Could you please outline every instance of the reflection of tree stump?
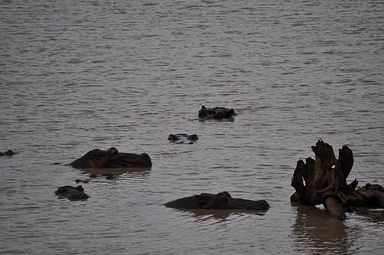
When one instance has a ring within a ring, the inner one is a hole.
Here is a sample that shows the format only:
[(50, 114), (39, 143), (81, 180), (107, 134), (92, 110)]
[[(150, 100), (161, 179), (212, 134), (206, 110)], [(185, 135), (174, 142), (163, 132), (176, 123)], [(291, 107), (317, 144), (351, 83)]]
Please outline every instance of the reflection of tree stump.
[(315, 154), (315, 161), (311, 158), (307, 158), (305, 162), (303, 160), (299, 160), (293, 175), (291, 186), (295, 188), (296, 192), (291, 197), (291, 202), (298, 202), (302, 204), (313, 205), (323, 204), (330, 214), (341, 219), (345, 219), (344, 206), (367, 206), (384, 207), (384, 187), (377, 185), (372, 185), (368, 184), (362, 188), (356, 189), (357, 183), (357, 179), (348, 185), (346, 180), (351, 170), (354, 161), (352, 152), (347, 146), (343, 146), (339, 151), (339, 157), (336, 159), (333, 148), (328, 144), (320, 140), (311, 148)]

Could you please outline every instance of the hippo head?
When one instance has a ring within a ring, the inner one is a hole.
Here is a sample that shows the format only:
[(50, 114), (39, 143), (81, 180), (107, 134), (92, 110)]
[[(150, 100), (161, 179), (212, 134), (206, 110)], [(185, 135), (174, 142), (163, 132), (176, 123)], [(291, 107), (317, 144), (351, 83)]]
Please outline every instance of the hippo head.
[(203, 105), (199, 111), (198, 115), (199, 119), (203, 120), (210, 119), (229, 119), (236, 115), (234, 109), (230, 109), (223, 107), (218, 107), (208, 108)]
[(63, 186), (58, 188), (55, 192), (56, 195), (62, 195), (67, 193), (70, 192), (74, 191), (75, 192), (84, 192), (84, 188), (80, 185), (76, 187), (70, 186)]
[(127, 153), (122, 153), (118, 151), (114, 146), (106, 150), (95, 149), (90, 151), (80, 158), (69, 164), (75, 168), (85, 169), (88, 168), (118, 168), (141, 167), (150, 168), (152, 165), (149, 155), (145, 153), (141, 154)]
[(182, 198), (171, 201), (165, 204), (166, 207), (181, 209), (229, 209), (252, 210), (269, 210), (269, 204), (264, 200), (252, 200), (237, 198), (232, 198), (228, 192), (224, 191), (216, 194), (204, 193), (200, 194)]
[(231, 199), (230, 193), (226, 192), (222, 192), (217, 194), (203, 193), (179, 199), (166, 203), (165, 206), (173, 208), (184, 209), (228, 209), (228, 205)]
[(204, 119), (213, 118), (214, 114), (215, 116), (215, 111), (206, 107), (203, 105), (199, 111), (198, 113), (198, 117), (201, 119)]
[(195, 134), (190, 135), (182, 133), (178, 133), (180, 134), (171, 134), (168, 136), (168, 140), (172, 142), (180, 144), (185, 143), (192, 144), (196, 141), (198, 140), (198, 136)]
[(76, 187), (70, 186), (63, 186), (58, 188), (55, 192), (56, 195), (60, 198), (68, 198), (68, 199), (73, 201), (80, 200), (85, 200), (89, 198), (89, 196), (84, 192), (84, 188), (80, 185)]
[(224, 191), (212, 196), (213, 195), (208, 194), (204, 194), (196, 195), (196, 199), (201, 208), (210, 209), (229, 209), (228, 205), (230, 200), (231, 200), (231, 195), (227, 192)]

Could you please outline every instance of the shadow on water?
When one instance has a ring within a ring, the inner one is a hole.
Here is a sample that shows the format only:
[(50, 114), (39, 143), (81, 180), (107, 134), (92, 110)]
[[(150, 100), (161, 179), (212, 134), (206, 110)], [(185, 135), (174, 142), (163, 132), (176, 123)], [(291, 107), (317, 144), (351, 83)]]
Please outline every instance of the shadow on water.
[(346, 226), (344, 221), (341, 221), (331, 217), (323, 210), (309, 206), (297, 206), (297, 215), (295, 223), (292, 226), (294, 241), (297, 251), (306, 251), (310, 250), (312, 254), (355, 254), (357, 251), (351, 251), (350, 248), (354, 239), (353, 235), (360, 231), (356, 226), (353, 228)]
[(258, 211), (241, 210), (235, 209), (213, 209), (215, 210), (209, 209), (180, 209), (170, 208), (174, 210), (175, 210), (189, 214), (197, 219), (197, 220), (204, 221), (208, 220), (213, 218), (214, 219), (222, 221), (226, 220), (229, 216), (233, 215), (254, 214), (252, 215), (264, 216), (267, 212), (262, 210)]
[(357, 214), (360, 216), (364, 217), (366, 220), (366, 221), (371, 222), (376, 224), (380, 222), (384, 223), (384, 209), (382, 208), (378, 208), (360, 207), (355, 207), (357, 208), (352, 208), (352, 212)]
[(88, 169), (83, 169), (82, 168), (81, 173), (90, 175), (94, 174), (95, 175), (119, 175), (127, 173), (130, 174), (136, 174), (147, 175), (150, 173), (150, 169), (146, 168), (86, 168)]
[(197, 119), (201, 122), (208, 122), (206, 123), (213, 122), (234, 122), (235, 120), (235, 118), (233, 117), (229, 117), (231, 118), (219, 119)]
[(105, 178), (107, 180), (115, 180), (119, 178), (123, 175), (127, 175), (132, 177), (145, 176), (149, 175), (150, 173), (150, 169), (146, 168), (105, 168), (101, 169), (93, 168), (90, 168), (86, 169), (82, 169), (80, 173), (85, 174), (89, 177), (85, 179), (76, 179), (75, 182), (78, 183), (87, 183), (91, 181), (93, 178), (93, 180), (101, 178)]

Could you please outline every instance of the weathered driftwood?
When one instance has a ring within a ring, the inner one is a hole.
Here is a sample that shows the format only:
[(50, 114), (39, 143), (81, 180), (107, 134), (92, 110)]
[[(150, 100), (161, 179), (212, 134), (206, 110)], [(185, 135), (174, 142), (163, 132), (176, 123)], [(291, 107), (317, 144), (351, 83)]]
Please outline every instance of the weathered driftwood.
[(373, 185), (369, 184), (361, 188), (356, 189), (358, 182), (356, 179), (348, 185), (346, 180), (350, 174), (354, 161), (352, 151), (347, 146), (343, 146), (339, 151), (338, 159), (336, 159), (332, 146), (320, 140), (311, 148), (315, 154), (315, 160), (308, 158), (305, 161), (299, 160), (293, 175), (291, 186), (295, 188), (296, 192), (291, 197), (291, 202), (297, 202), (308, 205), (316, 205), (323, 204), (330, 214), (340, 219), (345, 219), (345, 206), (365, 206), (380, 207), (384, 208), (384, 187), (376, 184)]

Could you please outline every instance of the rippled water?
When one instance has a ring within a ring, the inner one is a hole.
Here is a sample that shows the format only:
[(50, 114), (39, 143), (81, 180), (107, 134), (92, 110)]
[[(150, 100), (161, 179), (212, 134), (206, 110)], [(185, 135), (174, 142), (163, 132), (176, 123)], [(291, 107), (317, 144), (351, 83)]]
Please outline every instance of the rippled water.
[[(0, 253), (13, 254), (364, 254), (381, 254), (383, 248), (384, 214), (382, 210), (360, 210), (349, 215), (345, 222), (336, 221), (317, 208), (292, 207), (288, 201), (291, 194), (290, 179), (298, 159), (313, 156), (310, 147), (320, 138), (333, 145), (335, 150), (348, 143), (354, 152), (355, 162), (350, 179), (358, 178), (361, 183), (384, 183), (383, 162), (384, 136), (384, 2), (379, 0), (271, 1), (188, 0), (140, 1), (2, 0), (0, 6), (0, 151), (11, 149), (19, 153), (13, 156), (0, 158)], [(100, 178), (83, 185), (91, 198), (83, 203), (57, 199), (53, 192), (61, 185), (75, 185), (76, 178), (87, 178), (84, 173), (65, 165), (93, 148), (107, 149), (112, 145), (125, 152), (148, 152), (154, 164), (150, 171), (124, 173), (114, 180)], [(184, 196), (205, 192), (216, 193), (225, 190), (234, 197), (268, 200), (272, 208), (264, 214), (240, 213), (193, 214), (164, 207), (163, 203)], [(209, 107), (218, 106), (232, 107), (240, 114), (232, 121), (199, 121), (196, 114), (203, 104)], [(193, 145), (170, 144), (167, 140), (168, 133), (197, 133), (200, 139)]]

